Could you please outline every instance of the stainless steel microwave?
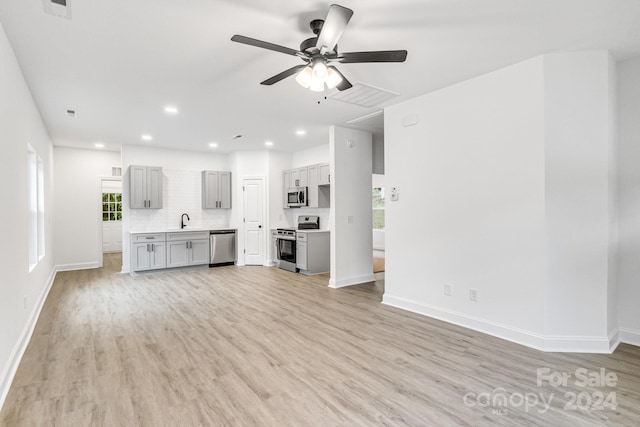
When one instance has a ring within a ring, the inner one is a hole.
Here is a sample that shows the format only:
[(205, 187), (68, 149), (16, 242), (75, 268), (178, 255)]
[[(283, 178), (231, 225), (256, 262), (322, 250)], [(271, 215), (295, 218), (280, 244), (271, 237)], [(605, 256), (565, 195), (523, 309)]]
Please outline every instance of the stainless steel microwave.
[(287, 207), (291, 208), (307, 206), (308, 205), (307, 198), (307, 187), (294, 187), (287, 190)]

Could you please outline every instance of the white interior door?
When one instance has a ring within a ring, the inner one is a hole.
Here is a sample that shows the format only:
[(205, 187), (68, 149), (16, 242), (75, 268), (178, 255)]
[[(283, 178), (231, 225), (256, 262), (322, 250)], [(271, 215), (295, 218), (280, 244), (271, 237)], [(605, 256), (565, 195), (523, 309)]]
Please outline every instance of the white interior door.
[(102, 235), (103, 241), (103, 253), (122, 252), (122, 182), (119, 180), (102, 180), (102, 221), (103, 231)]
[(264, 206), (263, 195), (263, 179), (243, 179), (244, 235), (244, 251), (245, 265), (263, 265), (265, 257), (264, 253), (265, 229), (263, 219)]

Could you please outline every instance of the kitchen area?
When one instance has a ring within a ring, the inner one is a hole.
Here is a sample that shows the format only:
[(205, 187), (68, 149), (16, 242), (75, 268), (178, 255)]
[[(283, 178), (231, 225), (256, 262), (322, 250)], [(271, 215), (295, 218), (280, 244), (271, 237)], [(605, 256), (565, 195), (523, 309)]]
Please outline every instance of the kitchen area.
[[(123, 253), (123, 273), (128, 263), (128, 272), (133, 275), (172, 269), (217, 267), (227, 265), (250, 265), (243, 262), (250, 244), (247, 237), (252, 232), (249, 226), (251, 211), (255, 211), (245, 193), (239, 168), (231, 162), (230, 170), (179, 170), (169, 167), (130, 164), (123, 175), (123, 204), (128, 208), (123, 213), (127, 254)], [(269, 188), (264, 189), (265, 198), (261, 220), (256, 231), (263, 235), (256, 247), (264, 252), (264, 262), (257, 265), (270, 265), (290, 271), (309, 275), (330, 272), (330, 236), (328, 224), (330, 185), (329, 164), (325, 163), (296, 169), (294, 174), (291, 169), (277, 170), (268, 175), (268, 182), (282, 189), (278, 199)], [(279, 175), (281, 181), (272, 178)]]

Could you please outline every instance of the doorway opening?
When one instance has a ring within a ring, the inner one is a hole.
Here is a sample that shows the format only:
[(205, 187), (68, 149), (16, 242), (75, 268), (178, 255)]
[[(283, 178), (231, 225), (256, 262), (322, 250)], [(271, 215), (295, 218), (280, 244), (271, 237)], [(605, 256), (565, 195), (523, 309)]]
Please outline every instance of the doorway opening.
[(105, 259), (107, 257), (110, 264), (118, 261), (122, 263), (122, 181), (121, 177), (104, 177), (100, 179), (100, 209), (99, 218), (101, 222), (99, 229), (101, 234), (100, 243), (101, 258), (104, 266)]

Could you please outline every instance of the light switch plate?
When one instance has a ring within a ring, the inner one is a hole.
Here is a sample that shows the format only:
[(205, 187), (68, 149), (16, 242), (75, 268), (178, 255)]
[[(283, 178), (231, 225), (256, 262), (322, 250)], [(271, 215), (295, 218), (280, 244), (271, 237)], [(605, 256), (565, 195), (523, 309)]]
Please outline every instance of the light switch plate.
[(399, 199), (399, 187), (397, 186), (393, 186), (391, 187), (391, 191), (390, 200), (393, 201), (398, 201)]

